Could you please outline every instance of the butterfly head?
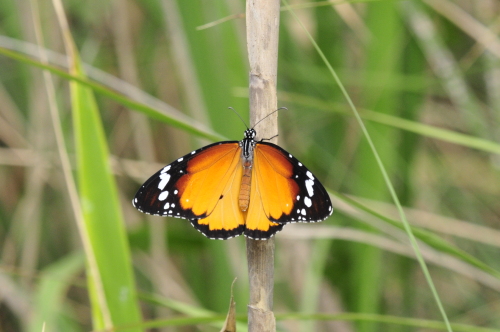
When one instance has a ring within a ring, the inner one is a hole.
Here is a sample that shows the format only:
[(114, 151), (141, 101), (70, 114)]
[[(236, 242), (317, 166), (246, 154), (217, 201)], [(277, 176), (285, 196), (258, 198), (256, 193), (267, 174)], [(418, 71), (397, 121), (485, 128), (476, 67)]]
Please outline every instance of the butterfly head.
[(252, 140), (256, 137), (256, 133), (255, 129), (252, 128), (250, 129), (245, 130), (244, 136), (246, 136), (243, 138), (248, 139), (252, 139)]

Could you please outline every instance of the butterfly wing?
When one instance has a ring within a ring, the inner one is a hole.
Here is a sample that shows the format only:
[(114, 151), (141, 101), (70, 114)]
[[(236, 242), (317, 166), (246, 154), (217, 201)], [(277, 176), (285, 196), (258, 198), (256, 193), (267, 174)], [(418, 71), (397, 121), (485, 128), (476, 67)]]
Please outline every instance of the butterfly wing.
[(314, 222), (321, 221), (330, 216), (333, 210), (330, 199), (324, 187), (305, 166), (285, 150), (274, 144), (266, 142), (258, 142), (254, 150), (253, 169), (250, 204), (247, 215), (245, 235), (252, 238), (261, 239), (269, 238), (278, 231), (280, 231), (285, 223), (292, 222)]
[(147, 180), (137, 193), (132, 203), (139, 211), (149, 214), (189, 219), (192, 225), (209, 238), (219, 238), (224, 239), (242, 234), (244, 227), (244, 216), (238, 207), (237, 200), (242, 171), (241, 160), (241, 149), (237, 141), (230, 141), (211, 144), (187, 155), (166, 166)]

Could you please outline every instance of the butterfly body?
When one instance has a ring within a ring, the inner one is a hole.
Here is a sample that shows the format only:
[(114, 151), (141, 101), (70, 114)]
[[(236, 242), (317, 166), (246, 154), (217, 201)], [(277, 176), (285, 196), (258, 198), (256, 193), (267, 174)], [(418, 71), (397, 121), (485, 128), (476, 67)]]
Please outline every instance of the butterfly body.
[(245, 132), (245, 138), (240, 142), (242, 163), (243, 171), (241, 182), (239, 197), (239, 206), (242, 212), (247, 211), (249, 205), (252, 175), (253, 153), (256, 143), (254, 139), (256, 134), (255, 130), (251, 129)]
[(150, 214), (188, 219), (194, 227), (206, 236), (213, 239), (226, 239), (243, 234), (254, 239), (268, 239), (290, 222), (315, 222), (324, 220), (331, 215), (333, 209), (328, 194), (321, 184), (306, 167), (290, 154), (275, 144), (255, 140), (256, 133), (254, 129), (247, 129), (243, 141), (227, 141), (215, 143), (194, 151), (164, 167), (144, 183), (138, 191), (132, 203), (139, 211)]

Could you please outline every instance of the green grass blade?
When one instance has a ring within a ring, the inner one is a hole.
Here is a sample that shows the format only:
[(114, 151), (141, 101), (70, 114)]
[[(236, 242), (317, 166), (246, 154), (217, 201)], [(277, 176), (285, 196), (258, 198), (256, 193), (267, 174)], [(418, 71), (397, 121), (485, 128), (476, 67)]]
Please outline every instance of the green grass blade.
[[(138, 306), (134, 278), (131, 265), (130, 251), (120, 207), (116, 185), (109, 162), (109, 154), (104, 130), (92, 89), (72, 80), (70, 87), (77, 162), (78, 184), (84, 222), (80, 229), (87, 256), (87, 278), (94, 328), (111, 328), (116, 325), (138, 324), (141, 320), (141, 314)], [(61, 2), (55, 1), (56, 12), (60, 21), (65, 44), (70, 57), (70, 70), (74, 76), (85, 77), (77, 50), (68, 27)], [(128, 331), (140, 331), (140, 329), (128, 329)]]
[[(363, 133), (366, 138), (375, 158), (391, 196), (398, 209), (401, 219), (409, 238), (423, 272), (445, 323), (448, 331), (452, 331), (450, 323), (429, 272), (426, 264), (419, 249), (418, 244), (407, 220), (397, 195), (386, 170), (374, 144), (370, 138), (370, 136), (354, 104), (335, 71), (313, 38), (292, 10), (290, 12), (299, 23), (305, 32), (318, 53), (320, 55), (335, 81), (338, 85), (351, 108), (361, 128)], [(288, 2), (284, 0), (283, 1), (288, 8)]]
[[(75, 82), (71, 82), (72, 105), (76, 147), (79, 189), (85, 224), (88, 240), (93, 250), (94, 258), (97, 264), (99, 279), (89, 277), (95, 327), (100, 328), (108, 327), (102, 312), (109, 311), (113, 325), (123, 325), (129, 323), (136, 323), (141, 320), (135, 292), (135, 287), (131, 264), (130, 250), (128, 244), (116, 188), (116, 184), (111, 172), (109, 162), (109, 154), (104, 132), (92, 90)], [(76, 64), (75, 69), (79, 74), (83, 75), (79, 69), (79, 64)], [(105, 303), (98, 299), (102, 296), (105, 298)], [(102, 287), (103, 295), (97, 294)]]

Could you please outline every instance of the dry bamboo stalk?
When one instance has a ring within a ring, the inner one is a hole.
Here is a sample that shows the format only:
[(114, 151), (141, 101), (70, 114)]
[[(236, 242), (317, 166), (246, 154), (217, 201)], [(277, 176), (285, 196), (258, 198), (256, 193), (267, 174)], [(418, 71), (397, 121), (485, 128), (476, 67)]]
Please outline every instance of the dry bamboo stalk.
[[(249, 83), (250, 113), (250, 121), (252, 126), (277, 108), (276, 84), (280, 4), (280, 0), (247, 0), (246, 13), (247, 44), (250, 68)], [(248, 306), (248, 316), (249, 332), (274, 332), (276, 328), (274, 315), (272, 311), (273, 301), (274, 265), (274, 238), (267, 240), (257, 240), (247, 239), (247, 253), (250, 288), (250, 302)], [(277, 112), (259, 124), (257, 128), (257, 140), (273, 137), (277, 134)], [(275, 137), (273, 143), (277, 143)]]

